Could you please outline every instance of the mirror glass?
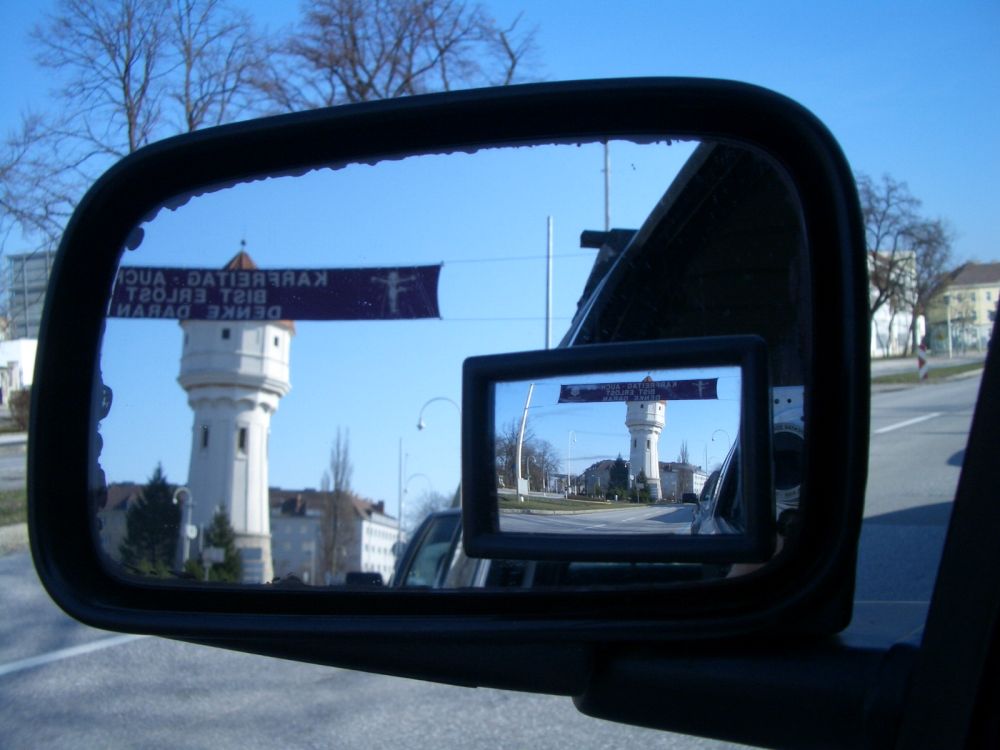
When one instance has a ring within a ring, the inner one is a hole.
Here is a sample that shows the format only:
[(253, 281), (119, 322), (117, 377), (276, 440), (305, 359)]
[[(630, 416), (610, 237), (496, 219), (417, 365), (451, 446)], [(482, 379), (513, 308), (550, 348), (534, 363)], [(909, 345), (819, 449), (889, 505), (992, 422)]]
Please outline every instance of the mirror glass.
[[(273, 176), (170, 200), (134, 229), (123, 255), (107, 318), (100, 361), (106, 408), (96, 415), (101, 441), (94, 510), (97, 541), (111, 570), (179, 585), (380, 586), (403, 584), (425, 587), (561, 585), (589, 580), (592, 568), (465, 559), (459, 541), (461, 371), (466, 356), (614, 341), (755, 333), (767, 340), (774, 385), (788, 388), (787, 420), (801, 426), (802, 236), (795, 193), (769, 158), (741, 146), (665, 138), (571, 144), (514, 146), (320, 167), (297, 176)], [(624, 373), (624, 381), (717, 378), (718, 401), (670, 401), (657, 459), (662, 464), (689, 464), (691, 476), (708, 483), (740, 429), (731, 371)], [(603, 405), (609, 416), (584, 417), (588, 405), (563, 403), (538, 420), (536, 436), (552, 443), (550, 463), (524, 469), (533, 487), (579, 495), (586, 469), (599, 462), (631, 457), (620, 403)], [(520, 418), (523, 394), (512, 383), (497, 424)], [(694, 516), (694, 485), (680, 479), (673, 496)], [(689, 567), (656, 570), (664, 581), (705, 574)], [(784, 499), (798, 504), (793, 476)], [(600, 573), (609, 583), (635, 572)]]
[[(506, 382), (495, 385), (495, 447), (500, 532), (580, 534), (688, 534), (709, 529), (693, 529), (696, 507), (710, 476), (719, 472), (729, 456), (740, 427), (741, 372), (739, 366), (695, 369), (605, 373), (589, 377), (565, 376), (532, 382)], [(717, 533), (739, 533), (738, 524), (712, 529)], [(692, 447), (703, 455), (694, 457)]]

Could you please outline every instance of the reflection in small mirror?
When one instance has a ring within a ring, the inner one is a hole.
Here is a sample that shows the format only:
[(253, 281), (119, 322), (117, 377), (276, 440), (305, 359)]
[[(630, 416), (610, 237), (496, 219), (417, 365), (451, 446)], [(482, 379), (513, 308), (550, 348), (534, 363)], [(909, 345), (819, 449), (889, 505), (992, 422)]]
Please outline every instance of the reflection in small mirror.
[[(115, 572), (195, 586), (213, 582), (294, 586), (526, 586), (572, 582), (587, 571), (462, 558), (459, 527), (461, 369), (465, 357), (609, 340), (759, 333), (780, 356), (779, 384), (800, 385), (798, 294), (802, 250), (796, 198), (770, 159), (734, 145), (646, 140), (493, 148), (471, 153), (437, 154), (259, 180), (195, 196), (179, 196), (142, 223), (121, 262), (102, 341), (101, 378), (114, 397), (98, 422), (100, 471), (94, 476), (95, 530), (104, 558)], [(533, 411), (519, 474), (510, 461), (497, 473), (504, 492), (517, 493), (520, 478), (532, 502), (600, 503), (644, 508), (688, 534), (698, 526), (697, 498), (738, 441), (739, 403), (722, 395), (738, 392), (738, 378), (725, 368), (707, 372), (626, 373), (623, 382), (717, 379), (718, 400), (663, 399), (638, 404), (666, 404), (657, 453), (633, 454), (630, 440), (652, 440), (656, 428), (624, 425), (630, 402), (559, 404)], [(694, 295), (723, 279), (723, 295), (744, 312), (726, 317)], [(647, 257), (670, 258), (670, 272), (647, 273), (614, 289), (617, 271), (649, 267)], [(608, 325), (618, 298), (646, 305), (637, 322)], [(725, 244), (679, 215), (708, 206)], [(497, 425), (519, 422), (526, 394), (510, 391)], [(763, 287), (738, 264), (773, 270)], [(780, 328), (766, 329), (772, 315), (758, 315), (781, 307)], [(546, 386), (537, 384), (533, 404), (540, 408)]]
[[(699, 500), (710, 496), (709, 478), (722, 470), (739, 436), (741, 376), (738, 366), (688, 370), (668, 370), (565, 377), (536, 382), (499, 383), (495, 390), (497, 432), (495, 439), (499, 525), (501, 532), (587, 534), (691, 534)], [(736, 533), (738, 528), (714, 528), (715, 533)]]

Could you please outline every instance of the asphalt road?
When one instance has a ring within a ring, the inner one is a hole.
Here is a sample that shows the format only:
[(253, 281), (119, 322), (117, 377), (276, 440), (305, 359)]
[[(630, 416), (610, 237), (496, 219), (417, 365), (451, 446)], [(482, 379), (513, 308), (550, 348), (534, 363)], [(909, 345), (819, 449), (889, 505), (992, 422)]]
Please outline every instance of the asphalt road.
[(610, 533), (661, 534), (666, 533), (689, 534), (693, 515), (693, 506), (634, 506), (625, 505), (613, 509), (560, 514), (540, 513), (500, 513), (500, 526), (502, 531), (528, 533)]
[(967, 442), (975, 399), (981, 378), (977, 376), (873, 394), (872, 402), (869, 474), (859, 556), (856, 600), (929, 601)]
[[(101, 748), (273, 750), (277, 748), (363, 748), (370, 750), (428, 747), (479, 750), (506, 748), (614, 749), (619, 748), (726, 748), (730, 745), (592, 719), (577, 712), (568, 698), (438, 685), (236, 653), (149, 637), (118, 636), (82, 626), (61, 613), (42, 591), (25, 551), (0, 557), (0, 583), (4, 615), (0, 620), (0, 746), (7, 750)], [(51, 660), (41, 664), (24, 661), (39, 656)]]
[(25, 441), (11, 444), (0, 444), (0, 490), (6, 490), (19, 489), (25, 487), (26, 465), (26, 456), (27, 452)]
[[(25, 551), (0, 557), (0, 745), (4, 748), (269, 748), (511, 748), (719, 748), (735, 746), (590, 719), (577, 713), (567, 698), (444, 686), (251, 656), (153, 638), (122, 637), (88, 628), (63, 615), (42, 591)], [(858, 600), (885, 599), (902, 602), (925, 601), (929, 596), (966, 439), (979, 378), (874, 394), (869, 489), (859, 562)]]

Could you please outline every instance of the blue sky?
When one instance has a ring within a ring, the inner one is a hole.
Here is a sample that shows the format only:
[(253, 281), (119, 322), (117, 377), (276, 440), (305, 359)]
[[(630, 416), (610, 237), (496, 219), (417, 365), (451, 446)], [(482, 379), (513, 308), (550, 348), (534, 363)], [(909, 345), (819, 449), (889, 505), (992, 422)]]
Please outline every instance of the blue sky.
[[(659, 461), (676, 461), (683, 443), (687, 445), (692, 463), (713, 469), (722, 463), (730, 446), (729, 440), (736, 437), (740, 422), (740, 374), (738, 368), (703, 368), (691, 370), (668, 370), (547, 378), (530, 383), (522, 381), (506, 382), (497, 385), (495, 425), (501, 429), (512, 424), (519, 427), (526, 403), (528, 407), (528, 423), (535, 437), (549, 442), (563, 458), (571, 458), (574, 475), (597, 461), (622, 455), (627, 461), (630, 455), (629, 432), (625, 426), (626, 404), (620, 401), (572, 403), (559, 403), (561, 387), (591, 383), (638, 383), (648, 376), (655, 381), (716, 380), (716, 398), (701, 400), (674, 400), (667, 403), (665, 425), (659, 440)], [(566, 463), (560, 463), (559, 472), (566, 472)]]
[[(397, 496), (399, 443), (402, 438), (406, 479), (415, 475), (409, 490), (417, 494), (428, 488), (451, 495), (459, 479), (459, 411), (447, 401), (461, 403), (461, 366), (467, 356), (543, 348), (545, 340), (545, 260), (548, 215), (554, 222), (553, 337), (558, 342), (570, 324), (596, 251), (579, 248), (580, 231), (603, 226), (602, 146), (591, 144), (493, 150), (319, 170), (305, 176), (259, 181), (193, 199), (175, 210), (163, 210), (143, 226), (144, 241), (123, 260), (130, 265), (220, 268), (239, 250), (238, 237), (247, 237), (247, 250), (260, 268), (370, 267), (443, 263), (439, 286), (440, 320), (297, 322), (291, 349), (291, 389), (271, 421), (270, 483), (284, 487), (317, 487), (337, 428), (349, 429), (355, 489), (366, 496), (393, 502)], [(103, 377), (115, 392), (114, 409), (101, 426), (105, 444), (101, 460), (110, 481), (134, 480), (161, 460), (169, 478), (186, 476), (192, 418), (177, 382), (182, 333), (175, 321), (112, 319), (107, 322), (102, 359)], [(615, 216), (624, 226), (639, 227), (692, 151), (691, 143), (642, 145), (611, 143), (612, 155), (628, 165), (612, 188), (620, 207)], [(664, 438), (663, 460), (675, 459), (681, 439), (689, 439), (695, 457), (702, 459), (711, 433), (707, 423), (697, 429), (682, 417)], [(575, 452), (573, 471), (580, 471), (599, 457), (614, 457), (625, 443), (620, 439)], [(710, 425), (736, 435), (732, 411)], [(538, 433), (560, 447), (566, 435), (550, 434), (540, 422)], [(582, 433), (589, 431), (586, 417), (574, 427)], [(424, 430), (415, 429), (424, 404)], [(624, 436), (624, 415), (613, 428)], [(149, 425), (155, 425), (156, 440), (149, 440)]]
[[(928, 216), (945, 218), (954, 227), (956, 260), (1000, 260), (997, 240), (1000, 97), (1000, 3), (774, 2), (616, 2), (544, 2), (487, 2), (501, 22), (524, 10), (524, 23), (538, 27), (539, 56), (532, 77), (543, 80), (650, 75), (687, 75), (736, 79), (766, 86), (798, 100), (824, 120), (842, 146), (854, 169), (877, 176), (886, 173), (907, 182)], [(401, 437), (407, 454), (407, 475), (423, 474), (409, 485), (412, 493), (431, 487), (450, 494), (458, 477), (443, 456), (458, 456), (458, 414), (447, 402), (437, 402), (426, 409), (427, 430), (415, 431), (420, 404), (438, 395), (458, 400), (461, 355), (541, 346), (541, 281), (536, 278), (517, 303), (530, 306), (527, 322), (476, 323), (475, 346), (449, 346), (458, 329), (474, 323), (437, 324), (431, 347), (420, 336), (436, 323), (374, 324), (351, 330), (357, 341), (374, 340), (371, 326), (383, 325), (378, 337), (395, 337), (399, 347), (356, 361), (353, 383), (366, 385), (365, 371), (393, 372), (408, 383), (405, 405), (390, 393), (378, 404), (396, 411), (377, 426), (322, 400), (334, 385), (343, 394), (346, 383), (326, 383), (333, 366), (318, 355), (332, 324), (301, 323), (293, 347), (293, 389), (272, 422), (274, 440), (289, 449), (279, 462), (272, 456), (272, 484), (317, 486), (336, 426), (351, 427), (356, 489), (393, 507), (396, 493), (396, 450)], [(116, 406), (120, 420), (138, 425), (154, 418), (148, 404), (169, 402), (178, 416), (169, 441), (122, 438), (107, 448), (111, 480), (144, 478), (160, 456), (175, 482), (185, 476), (191, 418), (175, 380), (180, 331), (174, 323), (119, 321), (109, 341), (108, 366), (117, 369)], [(341, 224), (336, 231), (343, 244), (325, 250), (309, 240), (332, 230), (321, 222), (298, 229), (229, 207), (226, 222), (207, 222), (198, 210), (223, 211), (207, 198), (182, 216), (162, 217), (163, 246), (152, 235), (140, 251), (143, 263), (220, 265), (234, 253), (243, 234), (260, 266), (362, 265), (381, 256), (371, 248), (363, 252)], [(525, 200), (504, 209), (519, 212), (525, 224), (505, 240), (543, 250), (545, 214), (555, 214), (559, 277), (567, 284), (556, 315), (567, 316), (587, 260), (574, 244), (579, 228), (600, 228), (603, 219), (597, 160), (574, 162), (577, 189), (530, 210)], [(0, 127), (14, 128), (21, 111), (48, 109), (49, 75), (34, 67), (28, 32), (52, 2), (0, 4), (0, 27), (6, 31), (0, 53)], [(272, 28), (295, 20), (295, 2), (238, 2)], [(613, 161), (613, 225), (633, 227), (638, 218), (623, 213), (629, 175)], [(138, 387), (139, 369), (126, 356), (112, 363), (115, 341), (137, 361), (162, 361), (156, 387), (145, 396)], [(431, 233), (412, 237), (407, 257), (422, 261), (458, 260), (464, 256), (435, 248)], [(465, 292), (441, 303), (451, 317), (475, 317), (455, 305), (483, 302)], [(182, 254), (171, 243), (195, 226), (209, 254), (192, 246)], [(460, 264), (447, 264), (441, 290), (463, 288)], [(659, 166), (659, 182), (645, 184), (639, 175), (635, 190), (650, 197), (663, 189), (667, 166)], [(538, 276), (541, 266), (525, 260), (503, 271)], [(364, 230), (361, 214), (352, 213), (352, 229)], [(279, 249), (296, 246), (293, 264)], [(692, 456), (702, 458), (703, 446), (691, 445)], [(449, 221), (459, 233), (463, 222)]]
[[(486, 4), (501, 22), (524, 12), (523, 23), (538, 26), (539, 57), (535, 77), (548, 80), (645, 75), (685, 75), (736, 79), (766, 86), (796, 99), (816, 113), (838, 138), (854, 168), (875, 175), (887, 173), (907, 182), (930, 216), (947, 218), (957, 230), (956, 255), (960, 260), (1000, 260), (994, 229), (999, 206), (995, 187), (1000, 159), (1000, 46), (995, 41), (1000, 24), (1000, 5), (995, 2), (824, 2), (674, 2), (667, 0), (608, 4), (594, 0), (554, 0), (532, 3), (505, 0)], [(0, 54), (0, 123), (6, 129), (14, 125), (20, 110), (45, 108), (49, 76), (33, 68), (27, 32), (53, 3), (44, 0), (34, 3), (0, 3), (0, 26), (5, 32)], [(295, 20), (297, 4), (291, 0), (247, 0), (235, 3), (251, 10), (261, 23), (275, 28)]]

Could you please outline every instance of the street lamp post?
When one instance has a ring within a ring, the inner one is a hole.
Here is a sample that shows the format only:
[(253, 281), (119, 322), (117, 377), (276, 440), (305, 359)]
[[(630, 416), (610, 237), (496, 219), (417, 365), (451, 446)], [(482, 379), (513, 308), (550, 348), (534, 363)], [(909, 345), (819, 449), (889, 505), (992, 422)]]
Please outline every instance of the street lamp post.
[(950, 360), (953, 356), (952, 331), (951, 304), (951, 300), (950, 295), (945, 294), (944, 299), (946, 310), (947, 338), (948, 346), (948, 357)]
[(190, 555), (190, 543), (197, 535), (197, 530), (192, 521), (194, 502), (192, 494), (187, 487), (182, 486), (175, 489), (172, 498), (172, 504), (181, 506), (180, 541), (177, 552), (176, 569), (181, 572)]
[(397, 545), (402, 543), (403, 498), (403, 477), (404, 469), (403, 446), (402, 437), (400, 437), (398, 444), (398, 475), (397, 498), (397, 512), (399, 517), (397, 521)]
[(568, 434), (567, 468), (567, 499), (571, 492), (571, 452), (572, 446), (576, 441), (576, 436), (575, 431), (570, 430)]
[(430, 399), (424, 403), (420, 410), (418, 417), (417, 430), (423, 430), (426, 425), (423, 418), (424, 409), (432, 403), (439, 401), (445, 401), (453, 405), (458, 411), (461, 416), (461, 408), (457, 402), (448, 397), (439, 396)]
[(721, 432), (726, 436), (727, 442), (727, 452), (731, 445), (731, 440), (729, 435), (727, 431), (720, 428), (715, 430), (712, 434), (711, 438), (712, 442), (715, 442), (715, 434)]
[[(453, 406), (458, 413), (458, 421), (459, 431), (461, 434), (462, 420), (462, 408), (456, 401), (445, 396), (437, 396), (426, 400), (420, 408), (420, 412), (417, 416), (417, 429), (422, 431), (427, 424), (424, 420), (424, 410), (436, 401), (446, 401)], [(461, 479), (459, 479), (458, 492), (459, 499), (462, 497), (462, 488)], [(399, 522), (403, 523), (403, 510), (399, 511)], [(402, 489), (400, 489), (400, 503), (402, 503)], [(402, 483), (402, 471), (400, 471), (400, 483)]]
[[(408, 476), (404, 483), (402, 495), (403, 500), (405, 501), (408, 491), (409, 483), (416, 478), (422, 478), (428, 482), (428, 491), (433, 491), (433, 485), (429, 477), (423, 473), (413, 473)], [(402, 541), (403, 519), (403, 506), (401, 503), (400, 510), (400, 514), (398, 530), (397, 541)]]

